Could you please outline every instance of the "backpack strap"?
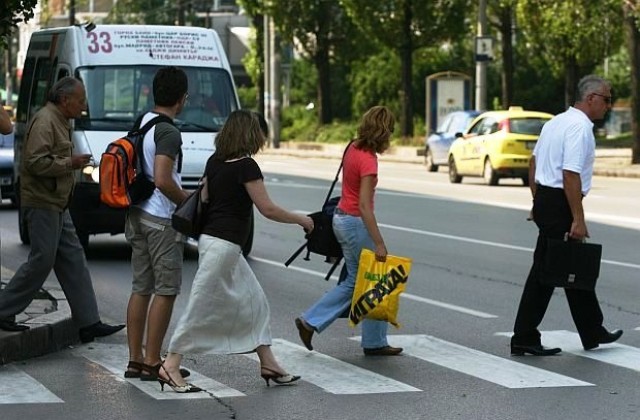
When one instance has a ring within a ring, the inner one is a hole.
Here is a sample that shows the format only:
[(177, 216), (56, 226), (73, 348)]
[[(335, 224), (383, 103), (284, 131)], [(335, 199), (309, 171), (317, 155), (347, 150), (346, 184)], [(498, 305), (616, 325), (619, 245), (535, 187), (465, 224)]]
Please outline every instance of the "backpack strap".
[(337, 182), (344, 163), (344, 159), (349, 148), (353, 142), (353, 140), (351, 140), (347, 145), (343, 153), (343, 154), (340, 165), (333, 181), (326, 197), (324, 201), (323, 208), (325, 204), (326, 205), (330, 198), (333, 190)]
[[(143, 117), (147, 114), (141, 114), (136, 121), (133, 128), (129, 133), (130, 136), (135, 135), (141, 136), (136, 145), (136, 159), (142, 175), (146, 176), (143, 163), (144, 161), (143, 144), (144, 138), (149, 130), (157, 124), (161, 122), (165, 122), (174, 125), (173, 120), (164, 114), (160, 114), (154, 117), (141, 127), (140, 127)], [(180, 150), (178, 167), (179, 166), (178, 172), (181, 172), (182, 164), (182, 151)]]

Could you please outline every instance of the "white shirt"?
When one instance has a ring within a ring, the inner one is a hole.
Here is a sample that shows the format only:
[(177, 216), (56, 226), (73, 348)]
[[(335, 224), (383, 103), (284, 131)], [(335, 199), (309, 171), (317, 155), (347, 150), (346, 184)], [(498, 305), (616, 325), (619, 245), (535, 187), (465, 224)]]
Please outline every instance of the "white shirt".
[(585, 113), (571, 106), (567, 111), (556, 116), (544, 125), (533, 152), (536, 164), (535, 177), (535, 183), (554, 188), (563, 188), (563, 170), (579, 173), (582, 185), (582, 194), (586, 196), (591, 188), (593, 171), (593, 165), (595, 157), (595, 138), (593, 134), (593, 123)]
[[(176, 207), (177, 206), (156, 187), (151, 197), (138, 205), (141, 209), (150, 214), (161, 218), (170, 219)], [(144, 157), (143, 161), (145, 174), (153, 181), (154, 179), (154, 164), (156, 153), (155, 130), (157, 126), (153, 126), (145, 135), (143, 143), (143, 149)], [(177, 185), (181, 185), (181, 176), (178, 172), (178, 159), (176, 159), (172, 171), (172, 177)], [(143, 118), (141, 122), (141, 127), (159, 114), (148, 112)]]

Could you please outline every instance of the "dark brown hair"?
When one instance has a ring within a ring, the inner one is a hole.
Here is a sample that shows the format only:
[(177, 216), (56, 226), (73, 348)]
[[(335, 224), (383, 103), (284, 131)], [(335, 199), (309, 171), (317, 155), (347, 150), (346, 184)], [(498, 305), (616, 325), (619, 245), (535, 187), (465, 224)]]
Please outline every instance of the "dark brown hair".
[(394, 130), (395, 118), (391, 111), (387, 107), (381, 106), (374, 106), (367, 111), (363, 116), (357, 131), (355, 142), (355, 147), (360, 149), (382, 154), (390, 145), (390, 137)]
[(216, 148), (214, 155), (214, 159), (221, 161), (255, 155), (265, 145), (266, 139), (256, 114), (250, 111), (238, 110), (230, 114), (215, 140)]

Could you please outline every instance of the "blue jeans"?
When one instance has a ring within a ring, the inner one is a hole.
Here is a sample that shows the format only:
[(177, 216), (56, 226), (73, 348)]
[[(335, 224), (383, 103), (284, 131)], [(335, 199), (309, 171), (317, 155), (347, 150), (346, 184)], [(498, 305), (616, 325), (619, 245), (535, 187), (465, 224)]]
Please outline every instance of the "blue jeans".
[[(337, 239), (342, 247), (347, 275), (346, 279), (329, 291), (302, 315), (303, 319), (318, 332), (322, 332), (326, 328), (343, 313), (350, 308), (359, 262), (360, 253), (363, 248), (374, 249), (374, 244), (361, 218), (342, 214), (333, 214), (333, 229)], [(376, 348), (388, 346), (387, 337), (388, 322), (380, 321), (364, 319), (362, 323), (362, 336), (361, 347), (366, 348)]]

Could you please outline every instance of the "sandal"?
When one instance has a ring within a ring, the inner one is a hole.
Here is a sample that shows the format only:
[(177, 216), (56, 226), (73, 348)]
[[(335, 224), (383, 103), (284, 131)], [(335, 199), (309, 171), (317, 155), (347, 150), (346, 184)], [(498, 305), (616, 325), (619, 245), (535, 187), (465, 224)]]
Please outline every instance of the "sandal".
[[(141, 381), (157, 381), (159, 377), (159, 370), (163, 363), (159, 363), (153, 366), (142, 363), (141, 366), (142, 371), (139, 377)], [(180, 373), (183, 378), (190, 377), (190, 371), (184, 368), (180, 368)]]
[(134, 361), (129, 361), (125, 372), (124, 373), (124, 377), (127, 378), (140, 378), (143, 368), (143, 363), (138, 362)]

